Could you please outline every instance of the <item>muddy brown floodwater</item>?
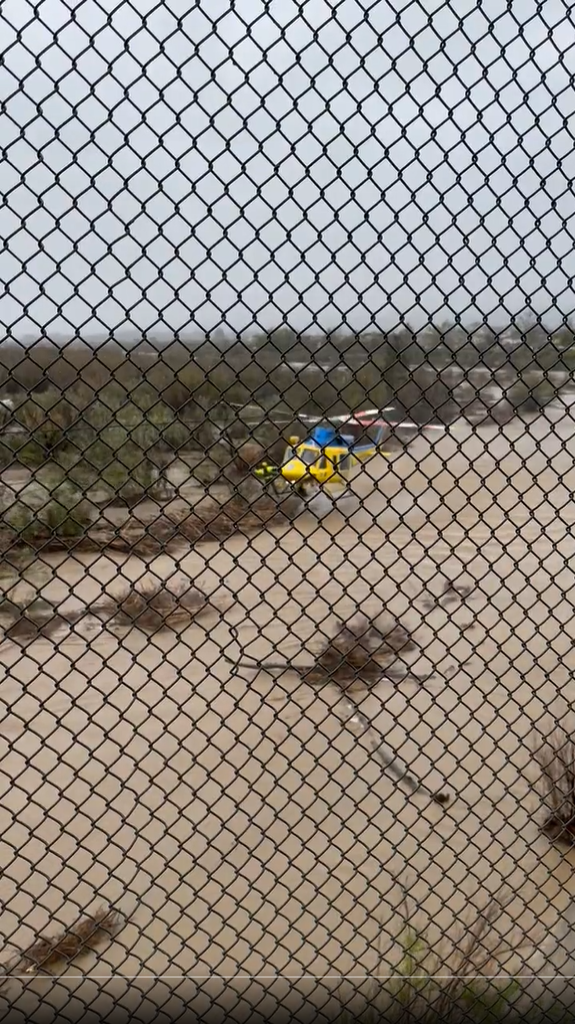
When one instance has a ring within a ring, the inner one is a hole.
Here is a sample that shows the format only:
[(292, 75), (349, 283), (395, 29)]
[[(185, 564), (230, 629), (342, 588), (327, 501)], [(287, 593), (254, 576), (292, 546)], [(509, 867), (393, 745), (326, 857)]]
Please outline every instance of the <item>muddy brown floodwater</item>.
[[(7, 641), (0, 650), (0, 803), (2, 934), (22, 947), (71, 901), (80, 911), (104, 900), (134, 916), (103, 956), (78, 968), (99, 975), (139, 976), (138, 982), (69, 979), (51, 987), (51, 1001), (108, 999), (167, 1001), (171, 990), (205, 1001), (230, 987), (220, 977), (238, 975), (236, 998), (258, 1003), (265, 986), (280, 1002), (296, 986), (330, 1013), (339, 998), (336, 976), (386, 974), (396, 961), (404, 891), (432, 945), (505, 882), (516, 896), (503, 917), (519, 922), (528, 949), (541, 925), (550, 926), (575, 893), (572, 866), (539, 835), (536, 801), (525, 773), (528, 734), (547, 709), (559, 717), (573, 700), (573, 554), (575, 425), (568, 417), (479, 429), (457, 422), (449, 431), (418, 438), (407, 450), (370, 462), (343, 496), (293, 524), (145, 563), (133, 557), (51, 557), (52, 579), (42, 587), (46, 598), (90, 601), (147, 575), (184, 577), (227, 598), (229, 608), (176, 636), (166, 632), (149, 639), (135, 629), (122, 639), (107, 632), (32, 643), (25, 651)], [(297, 654), (338, 616), (383, 608), (408, 624), (422, 652), (415, 667), (436, 677), (425, 686), (382, 683), (361, 702), (361, 709), (433, 789), (446, 784), (454, 799), (446, 810), (402, 791), (330, 709), (337, 695), (301, 684), (293, 671), (279, 677), (232, 668), (222, 655)], [(433, 604), (448, 582), (466, 584), (467, 597)], [(49, 982), (38, 979), (29, 985), (27, 1000), (41, 1000)], [(323, 993), (303, 976), (327, 976)]]

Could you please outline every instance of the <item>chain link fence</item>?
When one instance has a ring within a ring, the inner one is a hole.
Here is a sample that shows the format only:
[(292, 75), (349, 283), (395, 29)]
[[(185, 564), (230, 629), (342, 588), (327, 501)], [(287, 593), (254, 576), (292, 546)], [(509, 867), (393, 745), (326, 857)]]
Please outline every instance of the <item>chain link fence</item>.
[(0, 836), (3, 1018), (118, 1014), (121, 1019), (273, 1020), (571, 1020), (575, 819), (575, 729), (572, 719), (575, 332), (573, 327), (574, 117), (572, 4), (529, 0), (332, 0), (139, 0), (5, 0), (1, 6), (0, 370)]

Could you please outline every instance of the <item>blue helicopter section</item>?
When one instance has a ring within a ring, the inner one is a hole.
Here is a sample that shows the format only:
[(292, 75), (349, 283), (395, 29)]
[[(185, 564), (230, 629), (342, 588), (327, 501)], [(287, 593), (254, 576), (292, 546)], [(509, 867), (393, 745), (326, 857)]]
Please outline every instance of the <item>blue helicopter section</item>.
[[(314, 428), (305, 444), (314, 445), (321, 449), (328, 447), (338, 447), (347, 448), (351, 451), (364, 452), (373, 451), (380, 442), (381, 436), (374, 442), (362, 444), (357, 444), (353, 435), (341, 433), (334, 428), (329, 426), (319, 426)], [(380, 433), (382, 435), (384, 429), (382, 425)]]

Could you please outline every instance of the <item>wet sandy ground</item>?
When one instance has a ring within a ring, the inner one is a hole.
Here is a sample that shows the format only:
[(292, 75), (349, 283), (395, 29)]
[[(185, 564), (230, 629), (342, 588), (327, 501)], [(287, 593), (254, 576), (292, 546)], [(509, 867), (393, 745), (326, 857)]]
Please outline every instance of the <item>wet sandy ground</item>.
[[(389, 974), (401, 953), (396, 940), (406, 908), (410, 923), (435, 946), (505, 883), (516, 897), (498, 923), (519, 963), (571, 900), (575, 887), (572, 864), (537, 834), (538, 806), (526, 775), (528, 735), (548, 711), (560, 718), (572, 704), (573, 633), (574, 422), (564, 419), (473, 430), (459, 422), (447, 433), (418, 438), (406, 451), (370, 462), (335, 508), (321, 501), (292, 526), (150, 562), (112, 557), (51, 557), (52, 579), (42, 587), (46, 598), (90, 601), (144, 575), (188, 577), (231, 606), (176, 637), (168, 633), (149, 639), (135, 629), (123, 640), (107, 632), (34, 643), (24, 652), (10, 641), (1, 646), (0, 741), (1, 930), (7, 942), (23, 946), (54, 918), (64, 924), (105, 900), (134, 915), (103, 955), (82, 961), (79, 970), (141, 978), (130, 986), (124, 981), (34, 981), (27, 992), (30, 1005), (50, 992), (51, 1004), (82, 1002), (149, 999), (165, 1009), (171, 991), (207, 1006), (227, 985), (222, 976), (240, 975), (235, 998), (257, 1004), (265, 988), (287, 1006), (296, 985), (329, 1017), (341, 996), (336, 976)], [(223, 656), (296, 656), (339, 616), (359, 609), (369, 614), (385, 608), (409, 626), (421, 650), (415, 668), (435, 675), (427, 685), (382, 683), (361, 701), (361, 709), (420, 777), (454, 795), (448, 810), (402, 791), (332, 711), (336, 693), (308, 688), (292, 670), (280, 675), (234, 668)], [(436, 603), (447, 581), (469, 584), (471, 595), (445, 610)], [(510, 929), (513, 921), (521, 928), (521, 949)], [(327, 976), (324, 988), (301, 978)], [(270, 1012), (264, 999), (251, 1017)]]

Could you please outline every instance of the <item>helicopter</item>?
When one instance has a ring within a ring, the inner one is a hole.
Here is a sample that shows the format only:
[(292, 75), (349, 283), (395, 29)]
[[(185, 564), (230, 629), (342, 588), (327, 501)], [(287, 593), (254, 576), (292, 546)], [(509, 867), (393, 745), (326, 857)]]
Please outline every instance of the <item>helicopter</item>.
[(366, 414), (330, 418), (329, 422), (316, 423), (306, 438), (290, 437), (280, 469), (282, 479), (304, 493), (311, 486), (322, 487), (326, 485), (344, 485), (354, 467), (365, 462), (376, 454), (389, 455), (381, 449), (386, 424)]
[(299, 420), (311, 426), (310, 433), (303, 439), (297, 436), (290, 436), (280, 467), (266, 463), (260, 465), (255, 472), (259, 477), (272, 479), (275, 489), (281, 489), (290, 484), (302, 493), (328, 485), (344, 486), (353, 469), (378, 454), (388, 458), (391, 454), (383, 449), (384, 436), (390, 428), (406, 428), (418, 431), (428, 429), (446, 429), (438, 425), (421, 426), (414, 423), (384, 419), (381, 414), (395, 410), (391, 408), (385, 410), (369, 409), (347, 414), (323, 417), (300, 414)]

